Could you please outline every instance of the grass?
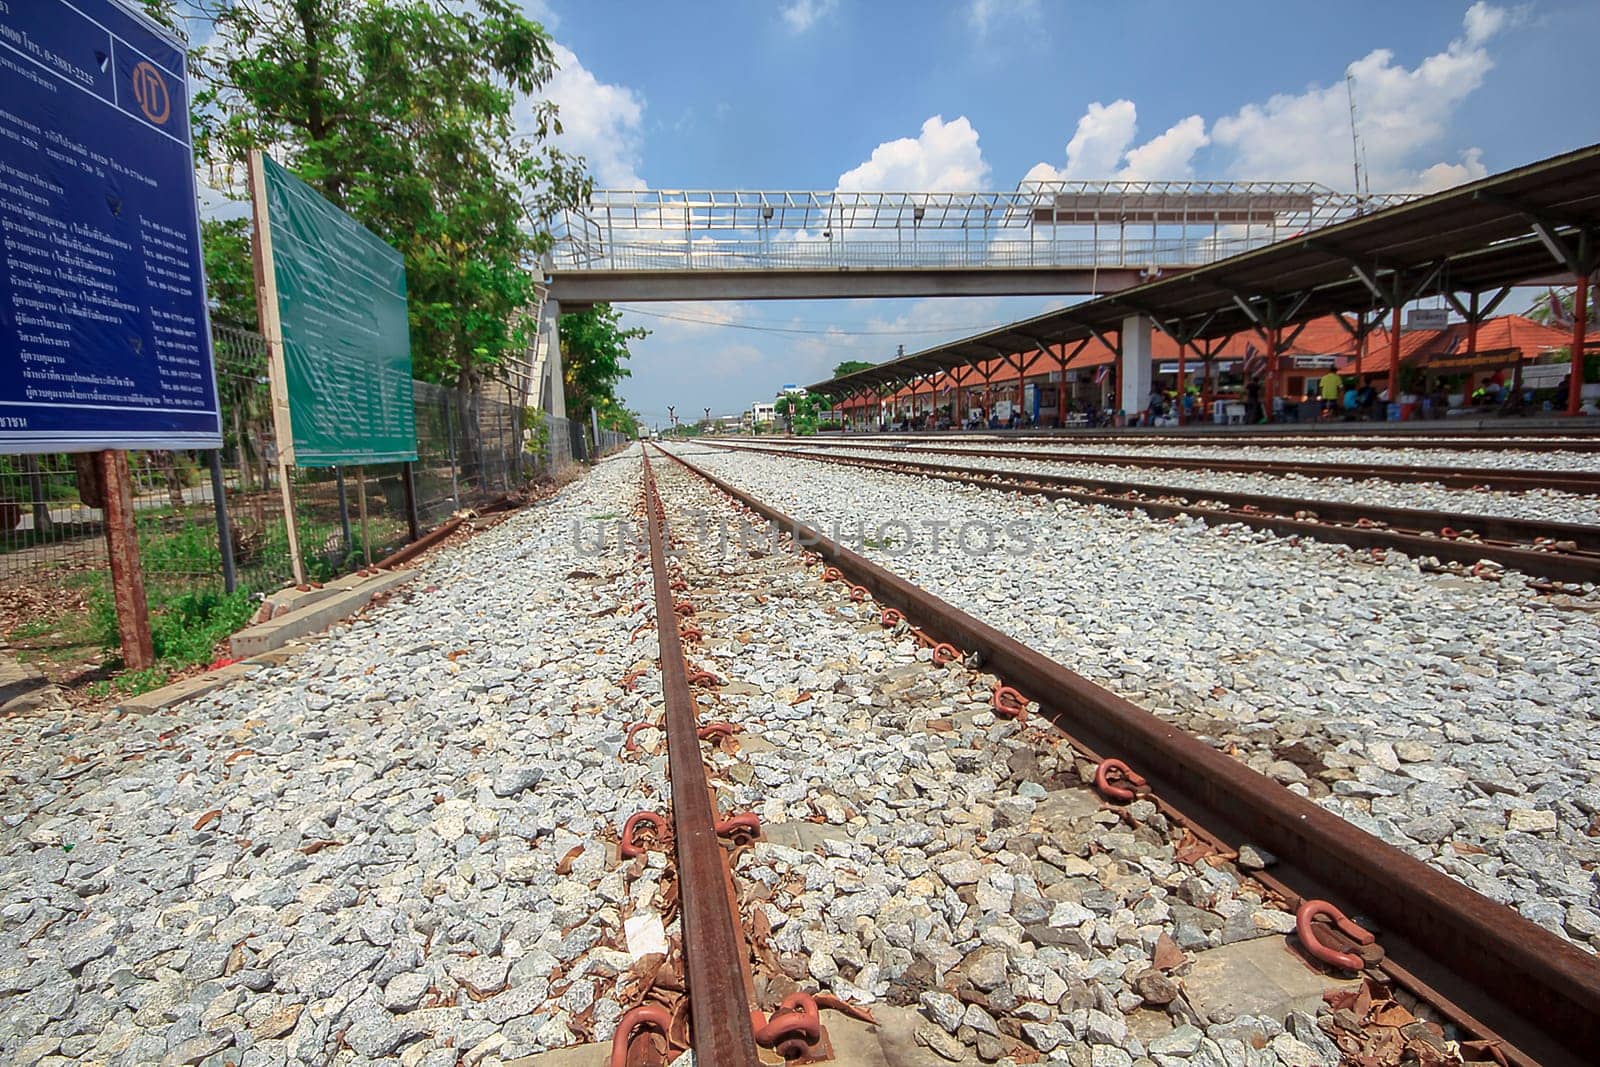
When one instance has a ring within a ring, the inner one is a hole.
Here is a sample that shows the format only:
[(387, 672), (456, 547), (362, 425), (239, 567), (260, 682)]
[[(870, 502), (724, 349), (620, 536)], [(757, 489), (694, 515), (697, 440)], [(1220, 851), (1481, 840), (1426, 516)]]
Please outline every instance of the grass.
[[(230, 595), (221, 590), (221, 557), (214, 524), (200, 517), (187, 521), (167, 507), (139, 512), (137, 520), (156, 667), (138, 671), (121, 670), (116, 609), (103, 562), (85, 556), (74, 571), (52, 563), (19, 577), (27, 594), (7, 616), (7, 639), (21, 656), (58, 681), (77, 686), (93, 698), (134, 695), (161, 686), (177, 674), (213, 662), (222, 643), (250, 620), (262, 594), (281, 588), (288, 571), (288, 531), (279, 514), (269, 514), (264, 523), (253, 522), (248, 507), (234, 511), (239, 589)], [(336, 512), (309, 505), (297, 515), (296, 527), (307, 581), (326, 581), (364, 563), (359, 522), (352, 514), (353, 545), (347, 550)], [(375, 561), (406, 541), (407, 523), (381, 512), (370, 516), (368, 525)], [(97, 526), (88, 535), (99, 538)]]

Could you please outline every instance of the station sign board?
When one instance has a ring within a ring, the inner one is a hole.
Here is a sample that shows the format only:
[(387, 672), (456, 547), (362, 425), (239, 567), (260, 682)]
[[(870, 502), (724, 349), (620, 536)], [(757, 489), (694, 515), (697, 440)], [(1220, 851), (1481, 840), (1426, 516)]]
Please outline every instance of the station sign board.
[(183, 45), (163, 28), (112, 0), (0, 0), (0, 453), (219, 447), (221, 426), (211, 348), (190, 133), (187, 58)]
[(268, 340), (276, 430), (282, 464), (315, 467), (413, 461), (417, 456), (405, 268), (400, 253), (262, 152), (251, 156), (251, 173), (263, 283), (260, 301)]

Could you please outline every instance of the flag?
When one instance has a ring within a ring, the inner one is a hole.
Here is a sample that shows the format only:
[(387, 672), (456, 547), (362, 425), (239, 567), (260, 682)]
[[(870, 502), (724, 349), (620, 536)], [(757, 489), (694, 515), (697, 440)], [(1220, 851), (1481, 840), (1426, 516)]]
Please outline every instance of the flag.
[(1551, 325), (1566, 325), (1569, 321), (1565, 305), (1553, 288), (1548, 291), (1548, 303), (1551, 321)]
[(1109, 374), (1110, 368), (1110, 363), (1100, 365), (1097, 370), (1093, 379), (1094, 383), (1099, 384), (1103, 382)]
[(1264, 366), (1265, 361), (1263, 353), (1253, 343), (1247, 342), (1244, 353), (1244, 358), (1241, 370), (1242, 375), (1247, 378), (1255, 376)]

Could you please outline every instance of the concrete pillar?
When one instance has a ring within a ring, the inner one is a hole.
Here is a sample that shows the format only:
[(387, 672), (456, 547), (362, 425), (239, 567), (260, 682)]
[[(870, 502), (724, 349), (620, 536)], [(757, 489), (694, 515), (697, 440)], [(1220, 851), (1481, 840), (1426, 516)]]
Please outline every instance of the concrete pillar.
[(564, 372), (560, 349), (559, 326), (561, 311), (559, 301), (547, 300), (545, 307), (546, 320), (542, 328), (547, 331), (546, 359), (543, 364), (542, 380), (538, 386), (540, 403), (552, 417), (565, 419)]
[(1121, 326), (1118, 371), (1118, 407), (1127, 413), (1131, 422), (1136, 413), (1144, 410), (1148, 406), (1153, 372), (1152, 350), (1153, 338), (1153, 322), (1148, 316), (1134, 315), (1124, 319)]

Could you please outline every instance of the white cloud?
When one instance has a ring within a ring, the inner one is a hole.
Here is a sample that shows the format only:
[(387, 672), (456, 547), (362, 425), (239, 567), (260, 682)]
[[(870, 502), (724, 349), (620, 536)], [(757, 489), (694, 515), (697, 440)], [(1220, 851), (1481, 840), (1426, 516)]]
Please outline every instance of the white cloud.
[(986, 34), (994, 23), (1004, 18), (1021, 18), (1031, 21), (1036, 20), (1040, 12), (1038, 0), (971, 0), (968, 10), (968, 19), (980, 35)]
[(795, 33), (803, 33), (821, 19), (832, 12), (837, 7), (837, 0), (791, 0), (780, 9), (780, 17), (787, 28)]
[(1488, 170), (1482, 161), (1482, 149), (1474, 147), (1463, 152), (1459, 163), (1440, 162), (1422, 171), (1418, 176), (1416, 191), (1427, 193), (1439, 191), (1487, 176)]
[(1145, 180), (1180, 179), (1192, 176), (1192, 161), (1196, 152), (1210, 142), (1201, 116), (1190, 115), (1142, 145), (1133, 146), (1137, 130), (1137, 108), (1131, 100), (1119, 99), (1108, 105), (1093, 101), (1080, 118), (1066, 149), (1066, 165), (1059, 169), (1042, 162), (1030, 169), (1022, 180)]
[(1191, 115), (1144, 144), (1128, 151), (1126, 155), (1126, 165), (1118, 174), (1123, 180), (1153, 180), (1185, 178), (1192, 175), (1192, 160), (1197, 151), (1211, 142), (1206, 133), (1204, 120), (1198, 115)]
[(924, 122), (917, 137), (884, 142), (875, 148), (867, 161), (841, 175), (836, 186), (841, 191), (970, 191), (984, 188), (991, 168), (982, 158), (977, 132), (964, 115), (946, 124), (939, 114)]
[[(1352, 184), (1349, 95), (1342, 79), (1326, 86), (1314, 84), (1299, 93), (1283, 93), (1216, 119), (1208, 132), (1203, 117), (1192, 114), (1145, 143), (1136, 145), (1137, 109), (1130, 99), (1089, 103), (1067, 146), (1064, 168), (1041, 162), (1029, 170), (1022, 180), (1155, 180), (1191, 178), (1197, 153), (1211, 145), (1218, 173), (1238, 179), (1315, 181), (1344, 190)], [(1508, 9), (1480, 0), (1464, 11), (1461, 35), (1411, 69), (1397, 62), (1390, 49), (1375, 49), (1347, 67), (1354, 78), (1368, 182), (1375, 191), (1432, 191), (1485, 175), (1481, 149), (1467, 148), (1456, 161), (1429, 162), (1425, 154), (1443, 138), (1456, 111), (1494, 66), (1486, 44), (1500, 33), (1524, 20), (1524, 9)]]
[[(1409, 190), (1452, 177), (1471, 175), (1472, 153), (1459, 164), (1441, 164), (1418, 171), (1416, 164), (1417, 151), (1440, 141), (1460, 103), (1481, 85), (1494, 63), (1485, 46), (1492, 37), (1516, 21), (1516, 14), (1480, 1), (1465, 11), (1462, 35), (1412, 68), (1397, 63), (1391, 50), (1378, 48), (1351, 64), (1370, 186), (1376, 191)], [(1216, 144), (1233, 152), (1229, 170), (1235, 177), (1267, 179), (1292, 178), (1319, 181), (1341, 189), (1351, 186), (1349, 98), (1344, 83), (1312, 87), (1299, 94), (1279, 94), (1262, 105), (1252, 104), (1216, 121), (1211, 132)]]
[(558, 104), (563, 133), (554, 140), (562, 149), (584, 156), (597, 185), (604, 188), (646, 188), (646, 184), (640, 173), (640, 139), (644, 102), (637, 92), (626, 86), (602, 82), (590, 72), (570, 49), (558, 43), (553, 46), (559, 68), (545, 90), (546, 98)]

